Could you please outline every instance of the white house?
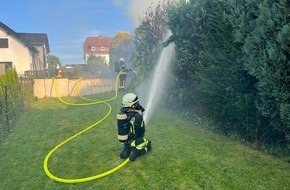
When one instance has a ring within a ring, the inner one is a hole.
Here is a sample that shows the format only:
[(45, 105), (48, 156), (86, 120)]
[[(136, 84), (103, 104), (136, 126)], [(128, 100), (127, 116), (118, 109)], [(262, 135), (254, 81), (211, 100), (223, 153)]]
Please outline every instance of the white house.
[(28, 73), (36, 75), (41, 71), (45, 70), (48, 63), (48, 55), (50, 51), (48, 41), (47, 35), (45, 34), (22, 33), (18, 33), (13, 30), (1, 22), (0, 23), (0, 75), (5, 74), (8, 68), (15, 68), (19, 76), (23, 76)]
[(21, 37), (25, 39), (30, 44), (37, 49), (39, 53), (35, 60), (35, 69), (38, 71), (42, 71), (47, 69), (48, 68), (49, 58), (50, 49), (49, 46), (47, 34), (41, 33), (18, 33)]

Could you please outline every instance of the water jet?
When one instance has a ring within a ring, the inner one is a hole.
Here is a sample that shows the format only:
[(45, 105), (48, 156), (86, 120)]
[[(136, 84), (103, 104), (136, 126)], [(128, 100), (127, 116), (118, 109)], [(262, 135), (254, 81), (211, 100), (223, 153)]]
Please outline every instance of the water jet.
[(163, 48), (157, 63), (154, 70), (152, 80), (151, 82), (147, 99), (145, 106), (145, 112), (144, 119), (146, 123), (148, 123), (151, 117), (151, 116), (159, 102), (160, 102), (162, 97), (166, 97), (165, 93), (164, 91), (168, 80), (170, 69), (170, 65), (174, 53), (174, 49), (175, 45), (173, 43)]

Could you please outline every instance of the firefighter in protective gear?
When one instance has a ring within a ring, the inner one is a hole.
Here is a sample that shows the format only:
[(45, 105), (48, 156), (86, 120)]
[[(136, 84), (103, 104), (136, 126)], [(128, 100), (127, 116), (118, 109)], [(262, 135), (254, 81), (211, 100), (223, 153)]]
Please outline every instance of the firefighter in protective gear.
[(129, 157), (130, 161), (134, 161), (138, 156), (144, 155), (147, 151), (151, 150), (151, 141), (145, 138), (145, 123), (143, 117), (144, 108), (140, 105), (138, 97), (134, 93), (129, 93), (124, 95), (122, 101), (122, 106), (123, 106), (120, 110), (117, 115), (118, 135), (118, 140), (123, 144), (122, 151), (119, 158), (125, 159)]
[(119, 74), (120, 72), (119, 79), (120, 80), (119, 89), (121, 91), (125, 91), (126, 80), (127, 76), (127, 72), (131, 71), (131, 69), (127, 69), (125, 65), (125, 61), (124, 58), (120, 58), (119, 69)]

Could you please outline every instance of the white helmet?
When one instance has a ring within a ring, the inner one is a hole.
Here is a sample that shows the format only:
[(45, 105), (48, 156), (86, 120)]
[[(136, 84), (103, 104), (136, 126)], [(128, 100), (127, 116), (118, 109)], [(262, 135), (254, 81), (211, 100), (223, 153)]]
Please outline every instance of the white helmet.
[(125, 107), (133, 107), (133, 105), (139, 101), (138, 96), (132, 93), (127, 93), (129, 94), (124, 95), (122, 101), (122, 106)]
[(124, 58), (120, 58), (120, 62), (125, 62)]

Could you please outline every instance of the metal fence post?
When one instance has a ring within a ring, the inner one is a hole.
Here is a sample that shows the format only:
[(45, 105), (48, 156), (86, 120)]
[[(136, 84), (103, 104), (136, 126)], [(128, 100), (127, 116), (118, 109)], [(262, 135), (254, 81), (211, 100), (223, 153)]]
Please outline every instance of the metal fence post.
[(5, 110), (6, 124), (6, 128), (8, 132), (12, 132), (10, 126), (9, 120), (8, 105), (8, 88), (9, 87), (5, 86)]
[(23, 111), (24, 107), (24, 96), (25, 98), (24, 91), (24, 82), (22, 78), (23, 77), (20, 78), (22, 90), (22, 95), (21, 99), (22, 97), (21, 102), (21, 111)]

